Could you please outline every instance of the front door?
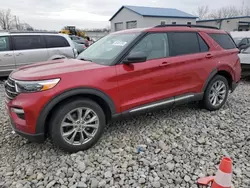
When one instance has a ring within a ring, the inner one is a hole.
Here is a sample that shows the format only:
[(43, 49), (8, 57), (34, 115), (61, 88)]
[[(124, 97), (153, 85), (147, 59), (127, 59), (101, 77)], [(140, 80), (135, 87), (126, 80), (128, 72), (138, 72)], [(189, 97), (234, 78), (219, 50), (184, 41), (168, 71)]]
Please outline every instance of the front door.
[(0, 36), (0, 76), (4, 76), (8, 74), (10, 72), (15, 69), (15, 62), (14, 55), (13, 51), (11, 47), (10, 37), (8, 36)]
[(169, 49), (168, 46), (168, 39), (167, 34), (163, 33), (152, 33), (147, 35), (137, 44), (133, 47), (129, 54), (132, 54), (138, 52), (142, 52), (147, 55), (147, 59), (145, 62), (128, 64), (129, 65), (121, 64), (116, 66), (119, 79), (118, 78), (119, 90), (119, 94), (121, 102), (121, 111), (125, 111), (130, 109), (162, 100), (169, 99), (172, 97), (173, 89), (175, 86), (175, 71), (174, 67), (170, 64), (168, 64)]
[(45, 42), (43, 38), (44, 37), (42, 37), (38, 35), (15, 35), (11, 37), (13, 38), (14, 50), (15, 58), (17, 67), (18, 67), (33, 63), (47, 61), (49, 57), (48, 55), (48, 51), (47, 51)]

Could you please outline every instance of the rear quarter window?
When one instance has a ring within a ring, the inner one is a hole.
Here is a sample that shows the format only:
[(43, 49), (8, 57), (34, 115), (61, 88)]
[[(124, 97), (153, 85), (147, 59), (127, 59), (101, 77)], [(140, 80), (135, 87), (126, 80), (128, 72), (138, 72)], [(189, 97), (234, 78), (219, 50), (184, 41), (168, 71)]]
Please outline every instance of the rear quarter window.
[(209, 34), (209, 36), (219, 44), (222, 48), (227, 49), (232, 49), (237, 48), (232, 38), (227, 34), (219, 33), (220, 34), (216, 33), (218, 34)]
[(47, 45), (47, 48), (56, 48), (65, 47), (69, 47), (70, 45), (66, 39), (64, 37), (60, 36), (45, 36), (46, 41)]

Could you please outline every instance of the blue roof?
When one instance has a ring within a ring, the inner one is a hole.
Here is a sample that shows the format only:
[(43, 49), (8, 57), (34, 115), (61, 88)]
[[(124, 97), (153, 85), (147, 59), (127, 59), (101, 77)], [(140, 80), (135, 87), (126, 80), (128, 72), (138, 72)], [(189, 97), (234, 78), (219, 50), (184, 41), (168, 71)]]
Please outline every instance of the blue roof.
[(250, 18), (250, 16), (237, 16), (235, 17), (222, 18), (214, 19), (201, 20), (197, 20), (197, 22), (205, 22), (218, 21), (232, 19), (237, 19), (246, 18)]
[(198, 17), (187, 13), (176, 9), (170, 8), (164, 8), (152, 7), (134, 6), (123, 6), (110, 18), (109, 22), (110, 21), (124, 8), (126, 8), (142, 16), (147, 17), (158, 17), (175, 18), (185, 18), (194, 19), (198, 18)]

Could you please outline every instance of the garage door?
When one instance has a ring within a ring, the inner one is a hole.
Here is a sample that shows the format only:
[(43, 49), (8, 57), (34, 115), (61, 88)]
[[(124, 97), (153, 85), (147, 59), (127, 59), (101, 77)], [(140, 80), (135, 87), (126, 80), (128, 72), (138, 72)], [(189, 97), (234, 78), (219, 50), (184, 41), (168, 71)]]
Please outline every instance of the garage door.
[(137, 28), (137, 21), (130, 21), (126, 23), (126, 28), (128, 29)]
[(115, 31), (118, 31), (123, 30), (123, 23), (121, 22), (119, 23), (115, 23)]

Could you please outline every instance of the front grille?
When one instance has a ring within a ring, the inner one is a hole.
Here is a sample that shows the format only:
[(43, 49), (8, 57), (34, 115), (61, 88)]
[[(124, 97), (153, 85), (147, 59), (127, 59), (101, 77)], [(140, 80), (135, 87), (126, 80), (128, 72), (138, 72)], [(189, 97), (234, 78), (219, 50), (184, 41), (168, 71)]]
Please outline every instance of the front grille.
[(6, 97), (10, 100), (14, 99), (18, 94), (15, 87), (15, 81), (13, 79), (9, 78), (8, 79), (5, 83), (5, 93)]

